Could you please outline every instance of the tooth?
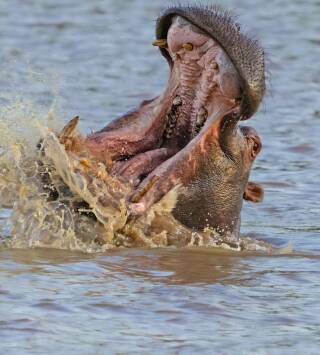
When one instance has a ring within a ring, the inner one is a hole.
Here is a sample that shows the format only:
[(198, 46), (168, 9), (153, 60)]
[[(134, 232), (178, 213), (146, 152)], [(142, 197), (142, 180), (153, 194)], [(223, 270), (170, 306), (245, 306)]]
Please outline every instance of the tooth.
[(80, 159), (80, 164), (86, 168), (91, 168), (91, 164), (89, 160), (87, 159)]
[(153, 46), (157, 46), (161, 48), (167, 48), (167, 40), (165, 39), (157, 39), (155, 40), (154, 40), (152, 44)]
[(182, 100), (180, 96), (176, 96), (173, 101), (173, 105), (176, 106), (180, 106), (182, 104)]
[(181, 46), (187, 51), (192, 51), (193, 49), (193, 44), (189, 43), (185, 43)]
[(207, 115), (207, 110), (203, 107), (201, 107), (199, 111), (199, 114), (202, 115)]
[(199, 111), (197, 117), (197, 125), (202, 125), (205, 121), (207, 117), (207, 111), (206, 109), (202, 107)]
[(79, 121), (79, 116), (76, 116), (65, 126), (59, 136), (60, 142), (61, 144), (65, 144), (68, 138), (70, 138), (74, 133)]
[(174, 132), (176, 124), (178, 118), (176, 112), (177, 114), (177, 107), (181, 105), (182, 105), (182, 100), (180, 96), (178, 94), (173, 100), (171, 109), (166, 116), (166, 125), (164, 134), (165, 138), (171, 138)]
[(235, 99), (235, 103), (238, 105), (240, 105), (242, 101), (242, 97), (238, 97), (236, 98)]
[(101, 179), (102, 179), (106, 176), (105, 175), (102, 171), (98, 171), (97, 173), (97, 177)]
[(213, 64), (212, 62), (212, 67), (214, 70), (218, 69), (218, 65), (215, 61)]
[(166, 122), (167, 120), (168, 125), (173, 125), (171, 124), (176, 122), (176, 117), (174, 115), (168, 114), (167, 117)]

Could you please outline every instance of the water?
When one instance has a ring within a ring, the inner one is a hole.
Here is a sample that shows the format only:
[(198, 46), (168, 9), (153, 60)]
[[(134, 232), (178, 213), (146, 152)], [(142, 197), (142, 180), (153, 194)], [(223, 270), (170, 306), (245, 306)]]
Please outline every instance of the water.
[[(1, 354), (56, 354), (64, 351), (71, 354), (138, 353), (192, 353), (287, 354), (295, 353), (318, 354), (320, 343), (319, 271), (320, 257), (319, 186), (318, 182), (320, 149), (317, 140), (320, 133), (320, 70), (317, 63), (320, 53), (319, 30), (320, 3), (316, 1), (262, 0), (227, 0), (225, 5), (235, 9), (248, 30), (260, 38), (268, 54), (268, 93), (260, 112), (250, 122), (262, 136), (264, 147), (252, 174), (252, 179), (263, 184), (266, 190), (265, 202), (260, 205), (245, 205), (242, 216), (242, 234), (280, 246), (292, 243), (295, 251), (291, 254), (275, 255), (242, 253), (207, 249), (135, 249), (86, 254), (69, 250), (47, 249), (5, 249), (0, 252), (0, 318)], [(34, 131), (33, 115), (45, 125), (56, 126), (56, 118), (62, 122), (80, 114), (82, 131), (99, 128), (116, 115), (135, 105), (141, 100), (161, 92), (166, 80), (167, 70), (165, 62), (151, 45), (155, 18), (165, 4), (161, 1), (116, 1), (98, 0), (87, 2), (54, 0), (32, 1), (0, 2), (0, 94), (1, 106), (9, 108), (5, 117), (29, 124), (11, 125), (13, 132), (29, 139)], [(1, 210), (0, 215), (0, 235), (7, 236), (10, 230), (9, 210)], [(10, 140), (10, 135), (2, 134), (3, 141)]]

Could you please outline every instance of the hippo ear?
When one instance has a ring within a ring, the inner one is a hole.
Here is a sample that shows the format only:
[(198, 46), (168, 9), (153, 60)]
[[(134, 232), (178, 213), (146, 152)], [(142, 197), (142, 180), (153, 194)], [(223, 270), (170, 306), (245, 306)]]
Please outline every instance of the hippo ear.
[(254, 182), (248, 182), (245, 189), (244, 194), (243, 196), (244, 200), (250, 201), (256, 203), (262, 202), (263, 200), (264, 194), (264, 190), (262, 186), (261, 185)]

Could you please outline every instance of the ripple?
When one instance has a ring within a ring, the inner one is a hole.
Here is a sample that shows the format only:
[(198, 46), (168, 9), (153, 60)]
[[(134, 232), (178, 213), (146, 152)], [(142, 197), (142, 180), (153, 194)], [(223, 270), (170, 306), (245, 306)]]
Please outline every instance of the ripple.
[[(270, 354), (319, 353), (320, 343), (318, 302), (319, 298), (320, 239), (318, 184), (320, 119), (319, 60), (320, 52), (319, 27), (320, 1), (258, 0), (226, 0), (225, 5), (236, 9), (247, 28), (260, 39), (268, 53), (268, 68), (272, 75), (264, 107), (250, 122), (263, 137), (264, 147), (250, 178), (263, 183), (267, 191), (264, 204), (244, 205), (243, 230), (246, 236), (261, 239), (279, 246), (293, 243), (295, 251), (285, 255), (234, 254), (204, 249), (190, 250), (118, 250), (100, 254), (86, 255), (80, 253), (49, 249), (9, 250), (0, 248), (0, 318), (1, 351), (7, 354), (56, 354), (58, 350), (69, 354), (118, 353), (175, 353)], [(162, 7), (169, 3), (158, 0), (106, 1), (85, 2), (57, 0), (29, 1), (12, 0), (0, 2), (1, 65), (0, 85), (2, 107), (8, 107), (11, 95), (27, 98), (45, 110), (50, 104), (63, 117), (82, 116), (85, 129), (99, 129), (114, 116), (138, 104), (143, 98), (159, 94), (165, 84), (168, 72), (166, 62), (150, 45), (154, 37), (154, 21)], [(10, 210), (0, 212), (0, 235), (7, 235)], [(30, 81), (30, 66), (44, 75)], [(22, 115), (29, 124), (30, 113), (27, 109)]]

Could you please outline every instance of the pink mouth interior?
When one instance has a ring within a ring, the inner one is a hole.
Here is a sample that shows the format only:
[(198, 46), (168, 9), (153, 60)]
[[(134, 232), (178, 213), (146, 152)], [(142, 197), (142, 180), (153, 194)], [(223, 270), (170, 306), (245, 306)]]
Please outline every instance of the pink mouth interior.
[(241, 95), (240, 79), (237, 71), (224, 51), (216, 41), (182, 18), (175, 17), (167, 35), (167, 50), (172, 61), (170, 77), (165, 92), (157, 98), (149, 102), (144, 103), (139, 109), (118, 124), (112, 124), (104, 130), (87, 138), (88, 147), (96, 154), (107, 151), (115, 162), (112, 173), (125, 181), (129, 182), (136, 186), (147, 176), (164, 162), (175, 155), (178, 160), (180, 151), (188, 148), (191, 143), (198, 138), (200, 131), (209, 129), (215, 122), (217, 116), (221, 117), (221, 112), (228, 112), (233, 108), (239, 106), (239, 99)]

